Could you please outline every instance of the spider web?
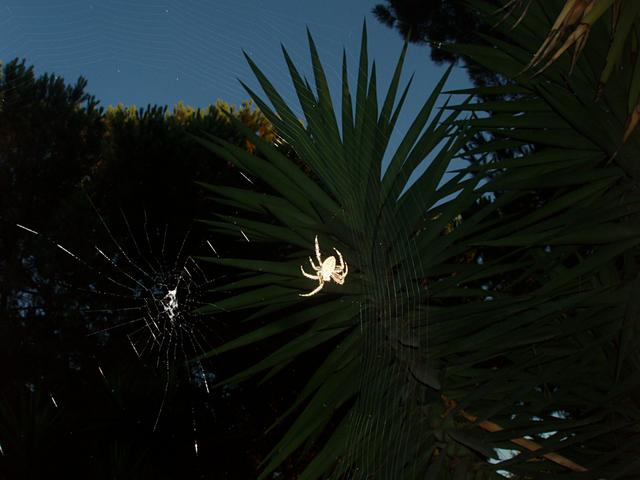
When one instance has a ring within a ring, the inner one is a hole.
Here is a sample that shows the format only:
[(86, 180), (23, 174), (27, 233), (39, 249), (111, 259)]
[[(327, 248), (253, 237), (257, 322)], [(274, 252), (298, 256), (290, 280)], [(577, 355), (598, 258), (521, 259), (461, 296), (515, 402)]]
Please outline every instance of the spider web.
[[(170, 249), (169, 227), (150, 229), (145, 210), (140, 232), (136, 233), (124, 211), (120, 210), (122, 223), (126, 232), (124, 240), (118, 239), (104, 218), (89, 199), (99, 222), (110, 242), (93, 246), (96, 256), (86, 260), (75, 253), (73, 248), (24, 225), (16, 224), (18, 228), (47, 242), (61, 255), (72, 258), (92, 279), (88, 286), (65, 283), (64, 288), (84, 294), (86, 299), (79, 311), (86, 327), (87, 334), (103, 346), (112, 341), (126, 342), (141, 361), (151, 365), (155, 372), (162, 378), (163, 388), (161, 397), (157, 401), (153, 432), (160, 426), (168, 392), (178, 374), (185, 378), (187, 382), (207, 395), (216, 375), (197, 358), (209, 349), (212, 336), (218, 337), (206, 324), (211, 322), (211, 316), (203, 317), (194, 311), (206, 302), (207, 290), (223, 277), (211, 278), (185, 248), (192, 233), (189, 229)], [(196, 418), (193, 413), (193, 447), (195, 454), (199, 453)], [(109, 373), (98, 363), (97, 372), (109, 386)], [(209, 239), (200, 242), (202, 249), (216, 251)], [(51, 392), (50, 398), (57, 409), (59, 404)]]
[[(345, 258), (347, 263), (367, 266), (367, 277), (374, 281), (364, 283), (364, 302), (360, 303), (360, 331), (364, 347), (359, 353), (361, 358), (360, 387), (355, 406), (349, 413), (345, 457), (339, 462), (349, 465), (346, 471), (335, 471), (331, 478), (367, 479), (372, 478), (418, 478), (423, 470), (420, 459), (425, 456), (423, 437), (431, 434), (430, 427), (419, 420), (416, 411), (430, 402), (440, 404), (440, 397), (427, 399), (433, 393), (415, 373), (429, 348), (429, 287), (424, 281), (423, 267), (418, 247), (419, 233), (413, 231), (405, 209), (398, 212), (387, 211), (380, 216), (374, 208), (366, 209), (365, 222), (370, 228), (365, 238), (353, 236), (351, 246), (373, 247), (371, 257), (364, 256), (368, 248), (355, 248), (354, 258)], [(398, 147), (403, 134), (401, 128), (396, 128), (384, 155), (380, 171), (365, 171), (361, 180), (351, 184), (346, 184), (341, 164), (333, 168), (334, 188), (347, 198), (343, 207), (347, 211), (360, 211), (362, 194), (377, 184), (384, 175), (393, 154)], [(423, 192), (411, 188), (449, 139), (445, 139), (414, 169), (398, 198), (414, 204), (427, 217), (435, 214), (434, 210), (445, 202), (455, 199), (462, 191), (463, 186), (431, 206)], [(454, 177), (455, 171), (466, 166), (466, 162), (454, 158), (438, 185), (438, 189)], [(386, 252), (392, 246), (404, 262), (398, 268), (385, 264)], [(517, 451), (498, 449), (488, 461), (493, 464), (511, 458)], [(335, 71), (327, 70), (328, 84), (338, 85), (342, 76)], [(360, 226), (347, 217), (351, 232), (357, 232)], [(400, 117), (415, 118), (410, 109), (405, 108)], [(333, 218), (329, 218), (324, 225), (326, 231), (332, 231)], [(351, 70), (349, 84), (356, 85), (356, 72)], [(441, 98), (432, 113), (432, 118), (445, 101)], [(331, 245), (323, 245), (325, 263)], [(421, 105), (431, 91), (428, 87), (421, 100)], [(321, 265), (315, 266), (311, 261), (314, 271), (323, 270)], [(498, 470), (499, 475), (510, 476), (509, 472)], [(339, 106), (334, 101), (334, 109), (339, 112)], [(315, 254), (314, 247), (310, 245), (310, 253)], [(339, 158), (343, 153), (338, 151), (334, 155)], [(430, 118), (422, 133), (428, 129)], [(462, 220), (459, 215), (452, 222)], [(408, 80), (405, 68), (404, 82)], [(447, 446), (441, 442), (437, 448)]]
[[(376, 209), (367, 209), (365, 223), (370, 227), (369, 235), (364, 238), (354, 236), (351, 240), (352, 246), (367, 244), (355, 249), (355, 258), (343, 258), (349, 266), (366, 266), (368, 277), (375, 281), (365, 284), (363, 297), (367, 299), (366, 303), (346, 298), (344, 302), (358, 303), (360, 310), (360, 331), (364, 347), (361, 351), (360, 392), (354, 409), (350, 411), (345, 460), (349, 467), (345, 472), (335, 473), (331, 478), (341, 479), (396, 478), (401, 475), (407, 478), (415, 478), (419, 472), (419, 439), (427, 430), (425, 426), (415, 421), (413, 400), (423, 394), (424, 388), (409, 373), (428, 347), (428, 290), (419, 283), (422, 267), (417, 245), (417, 238), (410, 229), (404, 210), (400, 214), (386, 213), (378, 219)], [(344, 211), (359, 211), (361, 194), (380, 181), (399, 142), (401, 133), (397, 132), (390, 142), (382, 164), (382, 171), (366, 171), (361, 181), (353, 185), (345, 183), (342, 167), (337, 164), (333, 169), (334, 188), (345, 196)], [(405, 195), (419, 206), (425, 204), (422, 195), (410, 187), (423, 173), (443, 142), (414, 171), (400, 196)], [(406, 258), (402, 272), (389, 272), (382, 260), (392, 242), (400, 257)], [(334, 246), (321, 243), (318, 265), (313, 264), (317, 255), (315, 245), (311, 244), (308, 250), (312, 271), (321, 271)], [(336, 83), (340, 81), (339, 73), (328, 71), (329, 81)], [(346, 217), (352, 232), (357, 232), (360, 225)], [(325, 221), (324, 230), (330, 232), (334, 221), (333, 217)], [(350, 84), (354, 86), (357, 72), (350, 71)], [(448, 168), (452, 170), (462, 167), (462, 162), (455, 162)], [(453, 177), (453, 173), (447, 173), (440, 186)], [(364, 255), (370, 245), (373, 252), (371, 258)], [(306, 268), (309, 259), (303, 257), (299, 259)], [(317, 283), (309, 287), (313, 292), (319, 287)], [(387, 229), (376, 228), (381, 224), (387, 224)], [(340, 157), (343, 152), (335, 152), (335, 157)], [(375, 465), (373, 472), (366, 465)], [(320, 289), (314, 294), (322, 295)], [(459, 191), (447, 198), (455, 197)]]
[[(306, 15), (296, 6), (265, 5), (259, 2), (219, 0), (211, 8), (203, 1), (166, 0), (159, 2), (89, 2), (74, 0), (59, 0), (45, 5), (15, 0), (0, 3), (1, 39), (0, 57), (26, 56), (39, 70), (53, 70), (69, 79), (82, 74), (89, 79), (89, 89), (107, 103), (174, 103), (179, 100), (202, 107), (211, 103), (212, 93), (236, 104), (247, 97), (236, 81), (237, 76), (259, 91), (242, 55), (242, 46), (259, 64), (290, 106), (298, 106), (277, 44), (284, 43), (294, 62), (311, 79), (304, 27), (309, 26), (316, 40), (332, 93), (341, 91), (340, 60), (344, 45), (350, 67), (356, 66), (362, 17), (368, 20), (370, 51), (376, 56), (379, 81), (384, 84), (391, 76), (402, 42), (396, 33), (370, 20), (371, 2), (363, 1), (345, 7), (343, 2), (319, 2)], [(172, 366), (203, 350), (202, 321), (188, 312), (205, 300), (202, 287), (211, 281), (183, 251), (167, 263), (163, 247), (150, 248), (153, 241), (162, 246), (165, 232), (149, 232), (143, 221), (144, 233), (135, 235), (130, 229), (129, 245), (119, 245), (113, 235), (110, 246), (100, 245), (99, 261), (84, 261), (73, 253), (73, 248), (53, 242), (58, 253), (69, 255), (96, 274), (96, 284), (90, 293), (94, 298), (114, 300), (118, 307), (86, 310), (91, 335), (104, 342), (116, 335), (143, 359), (152, 358), (158, 372), (166, 376), (165, 395), (158, 402), (155, 429), (160, 421)], [(382, 466), (377, 472), (369, 472), (355, 464), (347, 478), (393, 478), (410, 455), (411, 441), (422, 432), (420, 426), (401, 423), (408, 406), (377, 393), (405, 389), (406, 366), (429, 347), (418, 339), (428, 338), (427, 292), (409, 279), (420, 271), (420, 259), (415, 253), (415, 239), (400, 235), (400, 252), (408, 258), (409, 271), (388, 280), (380, 265), (373, 263), (375, 280), (364, 293), (382, 307), (375, 313), (361, 304), (360, 328), (364, 343), (361, 396), (349, 430), (348, 454)], [(404, 70), (415, 69), (417, 75), (396, 128), (398, 133), (406, 129), (443, 69), (429, 63), (426, 49), (410, 47)], [(193, 383), (207, 391), (212, 374), (197, 362), (190, 373)], [(406, 355), (405, 364), (393, 362), (394, 352), (382, 349), (390, 336), (402, 337), (400, 348)], [(350, 441), (360, 438), (384, 437), (392, 448), (383, 453), (368, 447), (374, 442)], [(381, 172), (368, 172), (353, 192), (379, 179), (390, 159), (388, 154)], [(470, 85), (461, 69), (456, 69), (448, 87), (459, 88)], [(373, 230), (370, 240), (382, 252), (390, 233)], [(371, 262), (369, 258), (344, 259), (357, 265)], [(392, 225), (403, 226), (405, 218), (384, 219)], [(391, 141), (387, 152), (393, 152), (399, 141), (398, 134)], [(415, 191), (407, 192), (419, 205), (424, 200)], [(428, 160), (411, 177), (410, 183), (423, 172)], [(354, 85), (357, 72), (351, 67), (349, 82)], [(249, 237), (241, 230), (249, 250), (253, 248)], [(389, 59), (381, 59), (379, 53), (392, 51)], [(214, 255), (218, 254), (212, 242), (205, 242)], [(338, 184), (342, 172), (336, 168), (334, 178)], [(332, 245), (320, 245), (326, 256)], [(350, 203), (358, 204), (355, 192)], [(373, 373), (386, 370), (386, 377)], [(116, 91), (113, 85), (128, 85)], [(144, 83), (151, 74), (155, 81)], [(165, 92), (175, 92), (180, 84), (180, 95)], [(108, 372), (99, 372), (107, 380)]]

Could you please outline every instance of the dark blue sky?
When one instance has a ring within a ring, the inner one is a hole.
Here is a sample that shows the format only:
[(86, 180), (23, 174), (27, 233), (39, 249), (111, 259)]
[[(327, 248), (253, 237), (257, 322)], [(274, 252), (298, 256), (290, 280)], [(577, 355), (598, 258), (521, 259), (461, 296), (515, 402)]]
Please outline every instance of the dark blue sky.
[[(363, 18), (367, 20), (370, 42), (369, 53), (376, 61), (382, 88), (386, 85), (402, 43), (398, 34), (379, 24), (370, 12), (377, 0), (325, 0), (312, 2), (307, 0), (157, 0), (10, 0), (0, 2), (0, 59), (6, 61), (16, 56), (23, 57), (39, 72), (56, 72), (70, 82), (83, 74), (89, 81), (88, 89), (106, 105), (121, 102), (140, 106), (149, 103), (172, 105), (180, 100), (195, 106), (205, 106), (220, 98), (236, 104), (247, 97), (236, 78), (252, 81), (252, 76), (241, 53), (241, 48), (249, 52), (270, 78), (289, 93), (290, 89), (280, 50), (281, 42), (303, 69), (308, 63), (305, 27), (309, 27), (316, 41), (330, 81), (337, 82), (342, 48), (346, 47), (350, 65), (354, 68)], [(417, 72), (412, 98), (418, 102), (442, 74), (443, 68), (435, 66), (428, 60), (428, 48), (411, 46), (405, 70)], [(464, 72), (457, 68), (450, 84), (457, 87), (467, 83)]]
[[(19, 56), (35, 67), (36, 73), (55, 72), (71, 82), (81, 75), (88, 79), (88, 90), (105, 105), (120, 103), (145, 107), (149, 103), (173, 106), (179, 99), (190, 105), (204, 107), (219, 99), (238, 104), (248, 97), (238, 82), (239, 78), (255, 87), (255, 82), (242, 54), (242, 48), (247, 51), (290, 103), (294, 102), (293, 92), (280, 49), (282, 42), (301, 70), (310, 76), (309, 59), (305, 28), (309, 27), (315, 39), (333, 91), (339, 92), (342, 49), (346, 48), (351, 73), (355, 75), (362, 23), (366, 19), (369, 35), (369, 57), (376, 60), (379, 89), (386, 89), (402, 44), (400, 36), (394, 31), (378, 23), (370, 12), (377, 0), (270, 0), (21, 0), (0, 0), (0, 59), (6, 61)], [(446, 68), (434, 65), (429, 59), (428, 47), (410, 46), (405, 67), (405, 79), (415, 71), (413, 86), (396, 128), (402, 133)], [(464, 69), (456, 67), (447, 87), (458, 88), (469, 86)]]

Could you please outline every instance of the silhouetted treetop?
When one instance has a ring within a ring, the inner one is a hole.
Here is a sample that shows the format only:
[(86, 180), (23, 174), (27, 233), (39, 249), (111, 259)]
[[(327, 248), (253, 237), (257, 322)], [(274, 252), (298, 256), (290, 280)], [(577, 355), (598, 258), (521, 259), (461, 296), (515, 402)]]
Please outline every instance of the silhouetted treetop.
[[(488, 33), (492, 31), (492, 25), (487, 24), (478, 13), (460, 0), (387, 0), (383, 3), (378, 4), (371, 10), (377, 20), (391, 28), (396, 29), (402, 37), (415, 44), (430, 45), (430, 59), (438, 64), (445, 62), (452, 63), (460, 57), (440, 47), (447, 43), (484, 43), (478, 33)], [(465, 66), (472, 81), (478, 86), (502, 84), (503, 80), (496, 75), (477, 65), (465, 61)], [(494, 0), (489, 1), (497, 7), (498, 3)]]

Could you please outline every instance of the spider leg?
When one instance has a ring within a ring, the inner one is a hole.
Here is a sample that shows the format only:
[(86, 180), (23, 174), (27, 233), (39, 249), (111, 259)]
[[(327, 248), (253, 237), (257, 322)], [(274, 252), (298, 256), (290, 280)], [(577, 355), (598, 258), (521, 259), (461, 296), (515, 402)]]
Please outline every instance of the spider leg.
[(344, 276), (340, 275), (339, 274), (334, 272), (331, 276), (332, 279), (338, 284), (344, 284)]
[(300, 267), (301, 271), (304, 276), (308, 278), (310, 278), (316, 280), (318, 279), (318, 277), (317, 275), (313, 275), (306, 273), (301, 265)]
[(310, 292), (306, 294), (299, 294), (299, 296), (308, 297), (306, 296), (311, 296), (315, 294), (322, 289), (324, 285), (324, 280), (323, 282), (322, 278), (319, 278), (319, 284), (317, 288)]
[(316, 234), (315, 241), (315, 248), (317, 259), (319, 263), (319, 264), (321, 267), (323, 262), (321, 258), (318, 240), (318, 238)]
[(314, 271), (320, 271), (321, 269), (321, 263), (320, 266), (316, 266), (312, 260), (311, 257), (307, 257), (309, 258), (309, 261)]
[(348, 272), (348, 266), (344, 260), (341, 254), (338, 250), (334, 248), (334, 249), (338, 255), (340, 262), (340, 273), (342, 273), (342, 278), (346, 277), (346, 276)]

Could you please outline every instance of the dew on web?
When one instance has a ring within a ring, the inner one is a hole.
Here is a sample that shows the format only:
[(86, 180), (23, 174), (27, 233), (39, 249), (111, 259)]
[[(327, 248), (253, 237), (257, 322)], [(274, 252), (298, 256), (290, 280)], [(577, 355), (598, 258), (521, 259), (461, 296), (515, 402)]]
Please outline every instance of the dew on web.
[(206, 242), (211, 249), (218, 258), (219, 256), (219, 255), (209, 240), (206, 241)]
[(193, 419), (192, 423), (193, 431), (193, 435), (194, 440), (193, 442), (194, 450), (196, 457), (199, 453), (198, 451), (197, 430), (197, 426), (195, 418), (195, 412), (193, 408), (192, 409), (192, 419)]
[(241, 171), (239, 172), (241, 176), (243, 176), (246, 180), (252, 184), (254, 184), (254, 182), (246, 175), (242, 172)]

